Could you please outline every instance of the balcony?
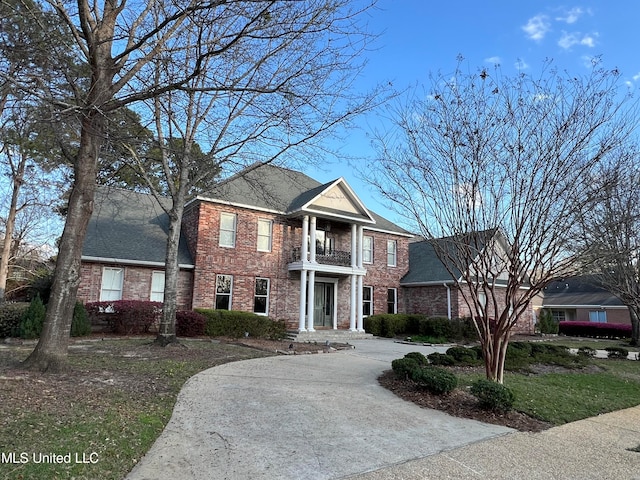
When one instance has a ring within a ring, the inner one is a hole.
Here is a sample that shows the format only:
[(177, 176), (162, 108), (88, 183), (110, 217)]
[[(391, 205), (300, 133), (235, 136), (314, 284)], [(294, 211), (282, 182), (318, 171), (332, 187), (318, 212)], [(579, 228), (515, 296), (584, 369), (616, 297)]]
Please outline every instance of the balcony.
[[(320, 264), (351, 267), (351, 253), (346, 251), (331, 250), (331, 251), (320, 249), (316, 250), (316, 262)], [(297, 262), (302, 260), (301, 255), (302, 247), (294, 247), (292, 254), (292, 262)]]

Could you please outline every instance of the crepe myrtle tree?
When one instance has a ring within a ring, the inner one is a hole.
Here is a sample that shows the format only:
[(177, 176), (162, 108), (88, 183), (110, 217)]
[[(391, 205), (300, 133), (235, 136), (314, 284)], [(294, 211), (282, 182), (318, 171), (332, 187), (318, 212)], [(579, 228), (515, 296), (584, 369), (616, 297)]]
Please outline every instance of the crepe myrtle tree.
[[(238, 0), (133, 2), (128, 0), (106, 0), (102, 2), (43, 0), (37, 3), (46, 13), (54, 13), (72, 41), (64, 45), (55, 44), (41, 45), (49, 59), (72, 50), (78, 64), (86, 66), (85, 75), (65, 70), (55, 80), (66, 83), (63, 96), (46, 82), (36, 83), (38, 95), (62, 112), (73, 112), (78, 120), (79, 139), (73, 160), (73, 184), (69, 198), (65, 224), (60, 242), (55, 275), (42, 335), (35, 349), (25, 362), (25, 366), (45, 371), (62, 370), (66, 365), (70, 326), (80, 278), (81, 251), (93, 206), (99, 156), (104, 142), (106, 123), (116, 110), (158, 98), (169, 92), (194, 90), (193, 81), (201, 75), (207, 63), (213, 61), (220, 70), (209, 69), (206, 81), (195, 90), (229, 93), (227, 107), (261, 93), (287, 106), (281, 110), (281, 129), (264, 137), (265, 143), (287, 140), (287, 114), (295, 115), (295, 109), (301, 105), (317, 113), (306, 126), (310, 132), (316, 127), (314, 121), (324, 114), (329, 118), (348, 117), (352, 111), (346, 99), (357, 68), (349, 69), (349, 63), (364, 47), (369, 37), (357, 19), (373, 2), (363, 1), (355, 4), (346, 0)], [(167, 66), (166, 75), (156, 75), (158, 62)], [(39, 22), (38, 14), (28, 12), (25, 21)], [(308, 90), (301, 90), (303, 78), (311, 83)], [(311, 87), (318, 89), (316, 98), (309, 97)], [(224, 130), (226, 122), (220, 121), (214, 127)], [(295, 50), (296, 63), (286, 54)], [(297, 90), (291, 80), (296, 78), (301, 80)], [(3, 81), (20, 81), (3, 74)], [(225, 68), (234, 69), (236, 75), (227, 75)]]
[(637, 147), (629, 146), (625, 150), (620, 150), (611, 162), (605, 165), (593, 175), (583, 180), (583, 187), (589, 196), (589, 205), (579, 212), (578, 219), (572, 231), (576, 254), (579, 255), (584, 272), (593, 274), (598, 283), (617, 297), (628, 307), (632, 325), (631, 346), (640, 346), (640, 164), (638, 163), (640, 152)]
[(618, 87), (620, 74), (617, 70), (607, 70), (596, 61), (588, 74), (577, 76), (557, 71), (548, 63), (536, 77), (521, 73), (512, 78), (502, 75), (499, 66), (493, 71), (462, 72), (461, 60), (452, 75), (431, 76), (428, 89), (393, 105), (389, 114), (393, 127), (388, 133), (376, 135), (377, 167), (371, 181), (385, 198), (428, 240), (456, 283), (469, 310), (483, 350), (487, 379), (503, 383), (506, 350), (512, 330), (522, 315), (531, 315), (530, 301), (553, 279), (572, 271), (574, 264), (567, 245), (567, 234), (586, 200), (580, 181), (629, 138), (635, 121), (628, 108), (629, 96)]

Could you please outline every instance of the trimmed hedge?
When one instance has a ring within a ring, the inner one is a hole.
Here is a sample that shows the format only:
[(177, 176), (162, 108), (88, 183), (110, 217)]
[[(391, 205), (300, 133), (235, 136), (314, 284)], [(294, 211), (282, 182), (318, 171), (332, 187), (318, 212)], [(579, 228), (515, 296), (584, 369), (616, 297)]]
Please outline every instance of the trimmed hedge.
[(631, 337), (632, 330), (630, 324), (603, 323), (575, 321), (564, 321), (559, 323), (559, 333), (569, 336), (576, 336), (600, 338), (610, 338), (614, 339)]
[(489, 410), (500, 412), (505, 412), (511, 410), (515, 401), (515, 395), (509, 388), (501, 384), (484, 379), (473, 382), (470, 390), (473, 395), (478, 398), (480, 407)]
[(191, 337), (204, 336), (205, 334), (206, 317), (198, 312), (192, 311), (178, 311), (176, 314), (176, 335), (179, 337)]
[(364, 319), (364, 327), (366, 332), (378, 336), (390, 338), (400, 335), (418, 335), (427, 337), (442, 338), (449, 340), (475, 339), (478, 336), (470, 319), (454, 319), (450, 320), (445, 317), (430, 317), (420, 314), (377, 314), (369, 316)]
[(108, 330), (113, 333), (125, 335), (149, 333), (151, 327), (159, 322), (162, 312), (163, 303), (158, 302), (131, 300), (121, 300), (117, 301), (93, 302), (85, 304), (87, 312), (92, 323), (97, 320), (106, 320), (108, 325)]
[(0, 338), (15, 337), (19, 335), (18, 329), (22, 318), (26, 311), (29, 307), (29, 303), (26, 302), (14, 303), (5, 302), (0, 305)]
[(455, 375), (439, 367), (428, 366), (415, 369), (411, 372), (411, 379), (416, 383), (418, 387), (428, 390), (430, 392), (438, 395), (448, 393), (452, 391), (456, 388), (458, 383), (457, 378)]
[(275, 321), (268, 317), (249, 312), (228, 310), (202, 309), (196, 309), (196, 312), (203, 315), (206, 319), (205, 330), (205, 335), (214, 337), (223, 336), (227, 336), (233, 338), (240, 338), (248, 335), (252, 337), (271, 339), (283, 339), (286, 335), (286, 327), (284, 321)]

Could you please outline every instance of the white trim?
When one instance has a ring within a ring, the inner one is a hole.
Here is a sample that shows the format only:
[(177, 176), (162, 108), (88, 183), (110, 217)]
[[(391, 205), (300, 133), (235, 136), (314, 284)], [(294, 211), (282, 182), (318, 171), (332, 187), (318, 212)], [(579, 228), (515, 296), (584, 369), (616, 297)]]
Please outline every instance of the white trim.
[[(165, 267), (165, 263), (163, 262), (146, 261), (140, 260), (123, 259), (103, 257), (81, 256), (81, 261), (89, 262), (102, 263), (108, 263), (128, 265), (148, 266), (153, 267)], [(184, 269), (194, 269), (196, 265), (190, 264), (179, 264), (179, 268)]]
[(277, 214), (282, 215), (286, 215), (286, 212), (278, 210), (272, 209), (256, 206), (235, 202), (227, 201), (199, 196), (197, 197), (185, 205), (185, 207), (196, 201), (200, 201), (214, 203), (223, 205), (236, 207), (245, 209)]
[(601, 305), (589, 304), (581, 305), (549, 304), (543, 304), (538, 308), (574, 308), (591, 309), (595, 308), (600, 309), (628, 309), (628, 307), (624, 305)]

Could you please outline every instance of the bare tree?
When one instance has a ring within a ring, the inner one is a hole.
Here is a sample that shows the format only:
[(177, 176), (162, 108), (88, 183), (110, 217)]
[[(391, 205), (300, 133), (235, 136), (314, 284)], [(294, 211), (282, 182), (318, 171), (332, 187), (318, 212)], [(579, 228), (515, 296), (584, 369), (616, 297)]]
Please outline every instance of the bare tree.
[(629, 309), (632, 326), (631, 345), (640, 345), (640, 174), (639, 153), (637, 148), (630, 147), (619, 152), (615, 159), (583, 182), (583, 187), (588, 194), (590, 202), (587, 207), (581, 210), (574, 231), (576, 252), (585, 271), (595, 275), (600, 285), (618, 297)]
[[(369, 7), (354, 7), (346, 0), (310, 0), (293, 2), (284, 0), (243, 0), (136, 2), (118, 0), (65, 2), (49, 0), (42, 3), (43, 10), (55, 12), (73, 41), (63, 52), (73, 51), (87, 72), (83, 77), (66, 70), (62, 77), (73, 96), (61, 96), (47, 84), (40, 85), (39, 95), (63, 112), (71, 112), (80, 119), (80, 136), (73, 162), (73, 187), (69, 199), (65, 226), (60, 243), (55, 276), (42, 335), (37, 347), (26, 361), (27, 366), (45, 370), (59, 370), (65, 367), (70, 326), (79, 281), (81, 251), (88, 222), (92, 212), (99, 154), (103, 144), (106, 122), (111, 114), (122, 107), (155, 98), (165, 93), (189, 88), (189, 83), (201, 73), (204, 63), (217, 58), (221, 68), (228, 62), (237, 67), (234, 82), (212, 69), (203, 90), (234, 92), (238, 96), (256, 93), (273, 94), (293, 112), (301, 101), (300, 92), (289, 89), (289, 80), (296, 71), (285, 72), (283, 67), (291, 67), (280, 53), (299, 48), (297, 72), (318, 72), (318, 81), (310, 83), (308, 93), (314, 88), (324, 96), (325, 104), (317, 102), (318, 108), (329, 106), (336, 110), (324, 109), (329, 114), (339, 110), (349, 113), (349, 104), (343, 101), (357, 68), (348, 75), (339, 75), (348, 61), (362, 48), (367, 39), (358, 22), (358, 13)], [(157, 61), (165, 62), (172, 76), (156, 77)], [(58, 45), (51, 45), (50, 57), (62, 54)], [(264, 82), (271, 76), (280, 80), (272, 83)], [(339, 74), (328, 74), (333, 66)], [(187, 56), (184, 52), (195, 52), (195, 57)], [(305, 76), (310, 82), (314, 77), (310, 74)], [(286, 137), (286, 129), (277, 134)], [(196, 44), (188, 44), (194, 37)]]
[(416, 226), (424, 237), (432, 241), (436, 252), (455, 280), (470, 311), (483, 349), (487, 379), (502, 383), (505, 354), (512, 329), (521, 315), (531, 308), (529, 303), (551, 279), (571, 271), (574, 260), (568, 252), (567, 235), (585, 199), (580, 183), (614, 149), (625, 142), (634, 126), (634, 120), (623, 108), (628, 98), (618, 87), (618, 71), (606, 71), (596, 63), (587, 77), (566, 75), (546, 67), (539, 79), (520, 73), (515, 79), (502, 76), (500, 70), (463, 73), (459, 67), (452, 75), (433, 78), (428, 91), (421, 97), (411, 98), (391, 112), (395, 130), (390, 135), (378, 137), (379, 167), (373, 181), (385, 197)]

